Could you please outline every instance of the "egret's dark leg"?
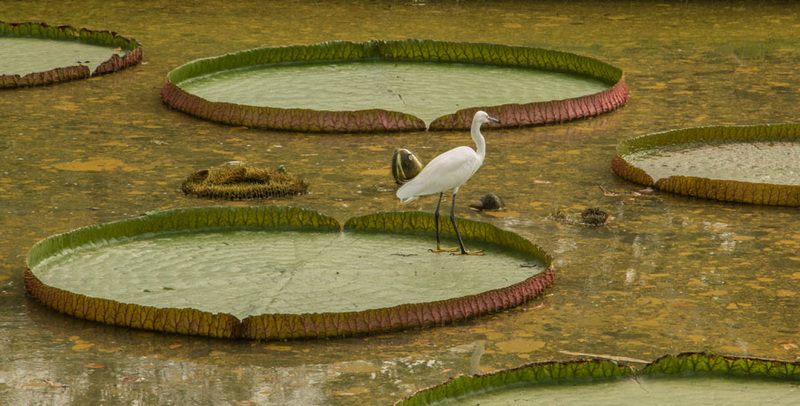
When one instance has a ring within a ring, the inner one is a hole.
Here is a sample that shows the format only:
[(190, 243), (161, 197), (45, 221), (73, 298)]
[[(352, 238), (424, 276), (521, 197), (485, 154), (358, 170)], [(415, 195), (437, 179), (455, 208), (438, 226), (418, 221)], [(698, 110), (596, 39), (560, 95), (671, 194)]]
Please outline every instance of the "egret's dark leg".
[(436, 240), (437, 244), (436, 249), (431, 251), (435, 253), (446, 252), (454, 252), (458, 250), (458, 248), (441, 248), (440, 238), (439, 211), (444, 192), (442, 192), (439, 197), (439, 201), (438, 201), (436, 210), (434, 214), (434, 218), (436, 234)]
[[(454, 193), (451, 206), (451, 210), (450, 217), (459, 245), (461, 255), (483, 255), (482, 250), (472, 251), (466, 251), (458, 229), (456, 223), (454, 213), (456, 197), (456, 193)], [(455, 254), (459, 254), (458, 252)]]
[(467, 254), (465, 249), (456, 224), (455, 219), (454, 213), (456, 197), (456, 192), (453, 195), (451, 206), (450, 218), (458, 241), (461, 254)]
[(436, 209), (434, 215), (435, 226), (436, 236), (436, 241), (437, 245), (436, 252), (441, 251), (440, 242), (440, 232), (439, 219), (440, 215), (439, 214), (440, 207), (443, 196), (443, 192), (441, 192), (439, 198)]

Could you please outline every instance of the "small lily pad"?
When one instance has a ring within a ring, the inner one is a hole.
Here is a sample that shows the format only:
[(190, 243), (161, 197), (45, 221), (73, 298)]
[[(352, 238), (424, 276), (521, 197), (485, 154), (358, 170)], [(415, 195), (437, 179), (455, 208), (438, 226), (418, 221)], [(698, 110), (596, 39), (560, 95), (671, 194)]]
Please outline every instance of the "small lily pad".
[[(428, 252), (433, 228), (432, 216), (420, 213), (382, 213), (350, 219), (343, 229), (335, 219), (307, 210), (283, 207), (216, 208), (157, 211), (139, 218), (83, 228), (43, 240), (29, 251), (25, 285), (30, 293), (49, 306), (67, 314), (109, 324), (171, 332), (229, 338), (272, 339), (336, 336), (380, 332), (446, 323), (515, 306), (535, 297), (554, 281), (550, 257), (522, 237), (487, 224), (461, 220), (462, 235), (491, 254), (481, 257), (439, 255)], [(453, 232), (443, 225), (443, 232), (452, 236)]]
[(715, 200), (768, 205), (800, 206), (800, 125), (783, 124), (775, 125), (698, 127), (651, 134), (625, 141), (617, 147), (617, 153), (612, 162), (614, 173), (634, 182), (679, 194)]
[(67, 26), (53, 27), (43, 23), (10, 23), (0, 22), (0, 88), (10, 88), (45, 85), (114, 72), (139, 63), (142, 57), (142, 48), (138, 42), (108, 31), (95, 31)]
[(177, 109), (199, 117), (227, 124), (284, 130), (334, 132), (441, 129), (467, 129), (476, 110), (485, 109), (507, 127), (560, 122), (596, 115), (616, 109), (627, 101), (627, 89), (621, 70), (597, 60), (568, 53), (535, 48), (473, 43), (456, 43), (422, 40), (401, 41), (330, 42), (313, 45), (255, 49), (191, 62), (170, 72), (167, 83), (162, 89), (162, 100)]

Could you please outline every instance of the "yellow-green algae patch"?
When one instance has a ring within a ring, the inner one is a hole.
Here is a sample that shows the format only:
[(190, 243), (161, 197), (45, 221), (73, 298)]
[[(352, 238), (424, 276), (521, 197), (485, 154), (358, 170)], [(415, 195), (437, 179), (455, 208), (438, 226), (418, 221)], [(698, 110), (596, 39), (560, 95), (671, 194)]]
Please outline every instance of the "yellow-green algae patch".
[(645, 185), (680, 194), (716, 200), (769, 205), (800, 206), (800, 129), (800, 125), (792, 124), (775, 125), (702, 127), (683, 129), (645, 135), (621, 143), (612, 162), (613, 171), (626, 179)]
[[(487, 224), (460, 220), (463, 237), (489, 254), (481, 257), (430, 254), (432, 215), (417, 213), (382, 213), (350, 219), (343, 229), (335, 219), (311, 211), (297, 208), (264, 206), (237, 208), (220, 207), (158, 211), (147, 216), (78, 229), (40, 241), (29, 251), (25, 279), (27, 291), (49, 306), (67, 314), (109, 324), (171, 332), (219, 337), (269, 339), (337, 336), (386, 331), (446, 323), (515, 306), (536, 297), (553, 282), (554, 274), (549, 256), (522, 237)], [(452, 237), (452, 230), (443, 226), (444, 235)]]

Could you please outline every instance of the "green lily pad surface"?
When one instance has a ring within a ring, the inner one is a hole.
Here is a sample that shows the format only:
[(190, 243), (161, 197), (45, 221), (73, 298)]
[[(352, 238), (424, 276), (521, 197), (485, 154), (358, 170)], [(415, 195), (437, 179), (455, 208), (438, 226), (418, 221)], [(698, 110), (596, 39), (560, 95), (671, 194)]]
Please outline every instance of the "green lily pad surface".
[(610, 87), (604, 81), (590, 77), (542, 70), (488, 65), (372, 61), (357, 62), (298, 64), (269, 66), (211, 74), (179, 83), (183, 90), (213, 102), (224, 102), (254, 106), (335, 111), (380, 109), (407, 113), (420, 118), (428, 125), (437, 118), (470, 106), (489, 106), (513, 103), (543, 102), (585, 96), (601, 92)]
[[(275, 207), (228, 209), (224, 208), (187, 209), (154, 213), (144, 217), (80, 229), (42, 241), (29, 252), (26, 284), (30, 292), (47, 304), (63, 312), (111, 324), (203, 335), (257, 338), (293, 338), (309, 336), (344, 335), (419, 326), (450, 321), (513, 306), (537, 295), (553, 281), (549, 258), (542, 251), (520, 237), (482, 223), (464, 222), (465, 236), (472, 230), (473, 245), (489, 253), (484, 256), (455, 256), (430, 254), (432, 218), (418, 213), (388, 213), (352, 219), (341, 233), (337, 221), (307, 210)], [(156, 322), (160, 316), (171, 326), (164, 328)]]
[(475, 110), (482, 108), (501, 120), (501, 126), (515, 126), (559, 122), (596, 115), (620, 107), (627, 99), (627, 89), (619, 69), (596, 60), (567, 53), (532, 48), (495, 45), (412, 40), (399, 41), (373, 41), (365, 43), (331, 42), (308, 46), (257, 49), (191, 62), (170, 72), (167, 83), (162, 90), (162, 98), (167, 104), (193, 115), (233, 125), (304, 131), (363, 131), (445, 129), (468, 128)]
[(108, 47), (97, 45), (37, 38), (0, 37), (0, 73), (7, 75), (18, 75), (23, 76), (28, 73), (52, 70), (61, 67), (77, 65), (87, 66), (91, 72), (112, 55), (124, 55), (124, 52)]
[(66, 26), (52, 27), (45, 24), (33, 23), (14, 24), (0, 22), (0, 88), (10, 88), (50, 84), (113, 72), (140, 63), (142, 55), (141, 47), (136, 41), (119, 36), (115, 33), (106, 31), (94, 31)]
[(460, 376), (441, 384), (418, 392), (396, 403), (396, 406), (451, 405), (479, 405), (483, 406), (543, 404), (596, 405), (641, 405), (645, 404), (666, 405), (698, 404), (720, 406), (735, 404), (760, 404), (791, 405), (800, 402), (800, 367), (798, 363), (750, 358), (728, 357), (699, 353), (687, 353), (676, 356), (666, 356), (638, 370), (612, 361), (586, 360), (563, 362), (536, 363), (484, 375)]
[(239, 318), (267, 313), (303, 313), (361, 311), (376, 308), (448, 299), (475, 294), (521, 282), (545, 268), (540, 262), (528, 268), (525, 257), (502, 253), (480, 257), (454, 257), (428, 254), (431, 241), (414, 236), (378, 235), (358, 233), (326, 233), (291, 231), (224, 231), (168, 234), (129, 239), (83, 249), (73, 250), (51, 258), (33, 269), (43, 283), (81, 294), (143, 305), (180, 308), (189, 307), (213, 313), (230, 313)]
[(616, 174), (635, 182), (680, 194), (717, 200), (771, 205), (800, 206), (800, 125), (728, 126), (692, 128), (647, 135), (624, 142), (617, 147), (617, 154), (611, 164)]

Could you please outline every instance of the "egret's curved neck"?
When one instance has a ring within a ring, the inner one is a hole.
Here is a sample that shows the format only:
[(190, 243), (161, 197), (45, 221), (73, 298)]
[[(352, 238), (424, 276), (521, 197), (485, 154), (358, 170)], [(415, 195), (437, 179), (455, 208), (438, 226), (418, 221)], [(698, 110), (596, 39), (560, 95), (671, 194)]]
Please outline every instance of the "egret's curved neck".
[(471, 125), (471, 135), (476, 145), (476, 152), (480, 157), (482, 161), (485, 156), (486, 150), (486, 145), (485, 140), (480, 130), (481, 124), (483, 123), (476, 122)]

